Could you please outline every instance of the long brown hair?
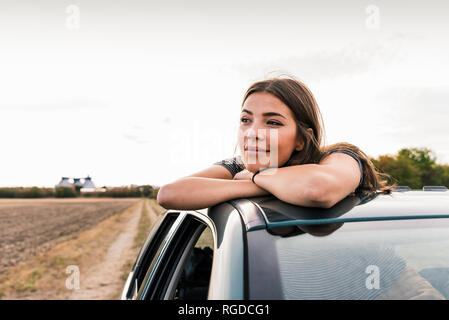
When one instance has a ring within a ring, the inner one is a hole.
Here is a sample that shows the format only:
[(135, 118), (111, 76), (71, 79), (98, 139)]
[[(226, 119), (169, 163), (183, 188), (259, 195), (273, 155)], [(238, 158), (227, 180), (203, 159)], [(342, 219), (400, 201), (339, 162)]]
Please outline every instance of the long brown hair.
[[(318, 164), (325, 153), (331, 150), (345, 150), (350, 151), (357, 155), (361, 160), (363, 171), (363, 184), (356, 189), (355, 192), (365, 194), (380, 191), (380, 193), (389, 194), (398, 183), (389, 186), (387, 180), (382, 180), (381, 177), (391, 177), (387, 174), (378, 172), (369, 157), (355, 145), (346, 142), (342, 142), (326, 146), (324, 127), (321, 113), (317, 103), (313, 95), (309, 89), (305, 84), (291, 76), (286, 77), (288, 78), (277, 77), (255, 82), (249, 88), (244, 95), (242, 106), (250, 95), (257, 92), (264, 92), (272, 94), (283, 102), (291, 110), (294, 115), (297, 126), (297, 137), (301, 138), (304, 142), (304, 146), (302, 150), (293, 152), (290, 158), (284, 166), (288, 166), (312, 163)], [(307, 128), (312, 128), (313, 135), (309, 134)]]

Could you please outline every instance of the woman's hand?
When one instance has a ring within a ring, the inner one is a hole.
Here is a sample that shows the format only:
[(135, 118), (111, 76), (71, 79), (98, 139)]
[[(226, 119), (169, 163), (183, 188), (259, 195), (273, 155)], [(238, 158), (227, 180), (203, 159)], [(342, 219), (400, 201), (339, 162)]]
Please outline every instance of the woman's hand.
[(251, 172), (246, 169), (243, 170), (239, 172), (234, 176), (233, 180), (251, 180), (254, 173)]

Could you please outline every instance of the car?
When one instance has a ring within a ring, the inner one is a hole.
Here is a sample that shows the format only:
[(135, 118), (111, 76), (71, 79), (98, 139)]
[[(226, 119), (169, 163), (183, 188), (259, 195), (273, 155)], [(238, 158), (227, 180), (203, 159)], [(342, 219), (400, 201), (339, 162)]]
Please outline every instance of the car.
[(126, 300), (253, 300), (276, 300), (329, 299), (333, 300), (410, 299), (449, 299), (449, 193), (446, 188), (425, 188), (421, 190), (399, 188), (390, 194), (374, 193), (366, 195), (352, 194), (330, 208), (315, 208), (292, 205), (271, 196), (233, 199), (202, 210), (166, 210), (152, 228), (139, 252), (122, 292), (121, 299)]

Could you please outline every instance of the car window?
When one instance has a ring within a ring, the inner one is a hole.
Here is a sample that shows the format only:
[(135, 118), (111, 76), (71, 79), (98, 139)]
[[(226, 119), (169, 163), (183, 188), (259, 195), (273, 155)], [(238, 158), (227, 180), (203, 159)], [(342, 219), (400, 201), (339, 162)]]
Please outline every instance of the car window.
[(189, 253), (182, 269), (181, 275), (176, 287), (173, 299), (178, 300), (205, 300), (207, 298), (212, 267), (213, 253), (213, 236), (210, 228), (206, 227), (202, 232), (198, 240), (195, 245)]
[(350, 299), (376, 300), (391, 299), (405, 300), (414, 299), (449, 299), (449, 219), (411, 219), (407, 220), (345, 223), (337, 230), (326, 235), (322, 234), (314, 235), (314, 226), (308, 226), (304, 233), (290, 237), (271, 237), (276, 258), (282, 291), (281, 299)]

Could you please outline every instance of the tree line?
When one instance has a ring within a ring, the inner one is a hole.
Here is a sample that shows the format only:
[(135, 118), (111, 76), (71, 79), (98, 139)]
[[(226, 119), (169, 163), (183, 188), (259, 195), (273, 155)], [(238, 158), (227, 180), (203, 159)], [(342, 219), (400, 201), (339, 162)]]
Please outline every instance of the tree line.
[(146, 197), (156, 199), (158, 188), (154, 188), (150, 185), (142, 185), (144, 186), (128, 187), (129, 186), (121, 187), (106, 188), (106, 191), (102, 192), (80, 192), (80, 188), (72, 187), (57, 187), (53, 188), (37, 187), (4, 187), (0, 188), (0, 198), (47, 198), (51, 197), (58, 198), (91, 197), (112, 197), (116, 198), (131, 197)]
[(396, 182), (400, 185), (408, 186), (412, 189), (422, 189), (423, 186), (445, 186), (449, 188), (449, 164), (437, 164), (434, 152), (427, 148), (403, 148), (395, 155), (380, 155), (377, 159), (371, 158), (370, 159), (378, 171), (390, 175), (392, 178), (386, 178), (390, 185)]

